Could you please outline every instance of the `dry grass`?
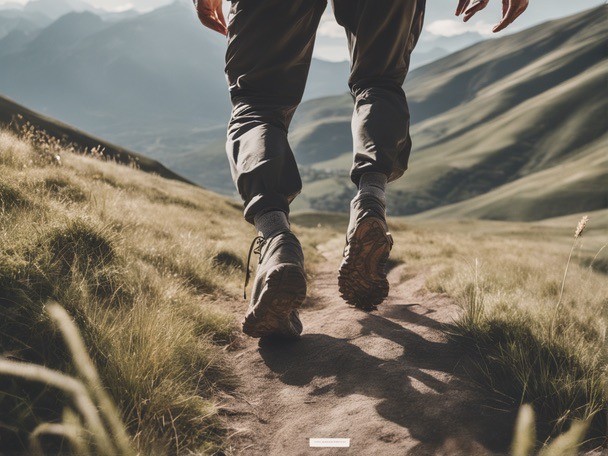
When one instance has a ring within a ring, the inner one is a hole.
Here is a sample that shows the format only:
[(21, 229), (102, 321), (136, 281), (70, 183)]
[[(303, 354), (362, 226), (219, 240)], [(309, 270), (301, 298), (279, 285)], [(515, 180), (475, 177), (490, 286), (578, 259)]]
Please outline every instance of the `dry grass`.
[[(601, 229), (590, 232), (590, 243), (583, 244), (586, 234), (575, 240), (570, 261), (568, 254), (577, 220), (574, 216), (570, 229), (511, 223), (460, 221), (407, 225), (397, 222), (391, 227), (397, 242), (393, 257), (410, 265), (410, 269), (424, 270), (428, 273), (427, 287), (430, 291), (450, 294), (464, 308), (461, 317), (447, 330), (470, 350), (477, 362), (480, 381), (504, 399), (504, 407), (513, 408), (524, 402), (532, 404), (537, 413), (538, 434), (543, 438), (567, 428), (572, 419), (592, 419), (592, 435), (606, 437), (606, 406), (608, 395), (606, 329), (608, 325), (608, 282), (604, 273), (596, 271), (589, 265), (601, 245)], [(588, 228), (594, 229), (592, 216)]]
[[(220, 309), (224, 299), (236, 299), (242, 285), (242, 258), (252, 234), (236, 205), (212, 193), (120, 166), (76, 155), (50, 144), (0, 131), (0, 353), (11, 359), (34, 362), (70, 373), (71, 366), (67, 348), (42, 309), (48, 300), (58, 301), (73, 316), (98, 369), (101, 380), (120, 409), (134, 444), (144, 453), (212, 452), (223, 444), (223, 431), (218, 415), (217, 391), (232, 388), (236, 383), (225, 349), (235, 340), (236, 328), (234, 318)], [(28, 434), (42, 422), (60, 422), (65, 398), (41, 385), (1, 378), (0, 383), (0, 439), (6, 452), (21, 451), (27, 444)]]

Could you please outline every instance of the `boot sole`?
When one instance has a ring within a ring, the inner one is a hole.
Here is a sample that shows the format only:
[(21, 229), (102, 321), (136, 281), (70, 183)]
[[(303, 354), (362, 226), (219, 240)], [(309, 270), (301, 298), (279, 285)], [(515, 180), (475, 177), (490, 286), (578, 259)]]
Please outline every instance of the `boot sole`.
[(342, 263), (339, 270), (338, 281), (340, 294), (347, 303), (360, 309), (368, 311), (373, 310), (388, 296), (389, 288), (386, 271), (386, 266), (392, 245), (391, 238), (383, 221), (377, 218), (370, 217), (361, 221), (354, 232), (347, 248), (347, 254)]
[(298, 338), (302, 328), (295, 328), (290, 319), (291, 312), (299, 308), (305, 300), (307, 288), (305, 273), (299, 266), (286, 264), (279, 266), (269, 272), (266, 278), (265, 283), (257, 304), (246, 316), (242, 324), (242, 329), (244, 333), (252, 337), (257, 338), (272, 336), (290, 338)]

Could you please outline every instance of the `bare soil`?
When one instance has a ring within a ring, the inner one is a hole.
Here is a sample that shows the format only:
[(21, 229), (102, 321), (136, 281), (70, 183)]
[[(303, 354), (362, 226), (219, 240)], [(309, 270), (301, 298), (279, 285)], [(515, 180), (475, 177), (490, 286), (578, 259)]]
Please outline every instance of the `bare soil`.
[[(309, 297), (301, 315), (305, 327), (302, 339), (296, 342), (260, 341), (243, 336), (242, 346), (235, 352), (236, 368), (243, 385), (223, 405), (227, 422), (232, 431), (229, 453), (241, 455), (485, 455), (506, 453), (514, 416), (499, 410), (475, 385), (468, 375), (468, 359), (459, 347), (450, 341), (443, 330), (458, 314), (459, 308), (446, 296), (428, 292), (424, 286), (424, 274), (415, 275), (392, 288), (389, 297), (375, 312), (366, 313), (346, 305), (338, 294), (337, 275), (343, 245), (340, 237), (319, 247), (327, 261), (318, 268), (309, 286)], [(351, 438), (350, 448), (319, 449), (309, 447), (309, 438)], [(388, 274), (391, 284), (399, 283), (408, 265), (398, 265)], [(241, 301), (234, 310), (243, 313), (247, 304)]]

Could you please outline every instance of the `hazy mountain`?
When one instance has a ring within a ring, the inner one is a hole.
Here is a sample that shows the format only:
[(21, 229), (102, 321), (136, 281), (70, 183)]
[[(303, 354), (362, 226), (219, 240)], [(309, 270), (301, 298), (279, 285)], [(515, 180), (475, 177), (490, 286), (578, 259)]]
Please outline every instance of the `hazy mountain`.
[(30, 0), (23, 8), (23, 12), (30, 14), (35, 13), (42, 14), (51, 18), (56, 19), (71, 12), (96, 11), (96, 8), (92, 7), (89, 3), (79, 0)]
[(21, 3), (17, 2), (7, 2), (5, 3), (0, 3), (0, 11), (3, 10), (17, 9), (21, 9), (23, 6)]
[[(5, 9), (0, 11), (0, 41), (12, 32), (15, 32), (24, 36), (31, 38), (35, 32), (48, 25), (53, 21), (50, 17), (39, 13), (25, 13), (24, 11), (17, 9)], [(0, 48), (0, 52), (5, 52), (6, 43), (2, 42), (2, 46)]]
[[(9, 42), (15, 41), (15, 36), (22, 36), (30, 39), (39, 31), (64, 15), (76, 12), (88, 12), (96, 14), (108, 21), (114, 21), (131, 17), (139, 13), (131, 9), (119, 12), (111, 12), (93, 7), (88, 2), (72, 0), (34, 0), (23, 5), (19, 3), (6, 3), (0, 5), (0, 40), (14, 31), (14, 35)], [(14, 47), (7, 49), (7, 42), (2, 42), (0, 53), (5, 54), (16, 52)]]
[[(433, 49), (442, 49), (444, 52), (444, 56), (448, 54), (453, 53), (492, 37), (484, 36), (477, 32), (468, 32), (457, 35), (449, 36), (441, 36), (426, 32), (422, 34), (416, 48), (417, 53), (421, 52), (428, 52)], [(416, 67), (421, 65), (415, 65)]]
[[(605, 75), (607, 71), (605, 17), (608, 7), (604, 6), (575, 16), (541, 25), (517, 34), (481, 43), (412, 72), (406, 86), (415, 125), (413, 129), (414, 151), (407, 176), (392, 185), (390, 194), (392, 214), (410, 214), (466, 200), (452, 210), (454, 215), (470, 215), (494, 218), (540, 218), (601, 208), (606, 205), (607, 165), (601, 145), (606, 139), (607, 88)], [(352, 190), (347, 177), (351, 161), (351, 141), (348, 133), (351, 107), (347, 97), (334, 97), (305, 104), (298, 114), (292, 136), (295, 150), (308, 182), (303, 195), (297, 199), (294, 207), (303, 209), (344, 210)], [(565, 187), (571, 190), (572, 198), (564, 198)], [(449, 215), (447, 208), (436, 215)], [(560, 181), (570, 175), (566, 184)]]
[[(196, 115), (199, 120), (205, 115), (209, 121), (219, 113), (227, 113), (225, 91), (217, 90), (223, 81), (222, 67), (218, 65), (215, 72), (209, 68), (209, 61), (221, 61), (223, 55), (222, 40), (204, 32), (195, 22), (192, 11), (179, 4), (174, 4), (147, 14), (115, 23), (106, 23), (93, 13), (71, 13), (62, 17), (45, 29), (20, 52), (6, 56), (0, 60), (0, 86), (3, 92), (29, 105), (91, 130), (127, 123), (129, 127), (141, 127), (154, 128), (151, 122)], [(208, 86), (211, 90), (200, 89)]]
[(432, 47), (424, 52), (417, 50), (412, 56), (412, 69), (419, 68), (417, 67), (423, 66), (437, 60), (450, 54), (451, 52), (441, 47)]
[[(435, 35), (425, 32), (422, 36), (411, 58), (410, 68), (414, 69), (445, 56), (450, 53), (483, 40), (483, 36), (477, 33), (466, 33), (461, 36), (451, 37), (444, 37)], [(315, 47), (315, 53), (319, 54), (322, 59), (331, 60), (343, 60), (342, 65), (338, 72), (333, 74), (334, 79), (340, 81), (346, 81), (348, 77), (349, 69), (348, 61), (349, 57), (345, 35), (340, 32), (340, 36), (324, 36), (321, 34), (317, 35)], [(315, 65), (312, 66), (314, 71)]]

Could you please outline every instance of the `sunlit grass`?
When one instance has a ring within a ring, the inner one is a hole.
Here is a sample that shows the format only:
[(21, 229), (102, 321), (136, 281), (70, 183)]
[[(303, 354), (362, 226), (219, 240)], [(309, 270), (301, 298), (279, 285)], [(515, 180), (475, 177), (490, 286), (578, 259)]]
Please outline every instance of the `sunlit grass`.
[(97, 370), (87, 352), (78, 330), (65, 310), (57, 304), (49, 303), (46, 308), (53, 321), (58, 327), (68, 348), (72, 362), (71, 366), (76, 372), (76, 378), (39, 365), (0, 359), (0, 375), (13, 377), (31, 382), (35, 382), (62, 392), (70, 400), (63, 414), (63, 421), (58, 423), (40, 423), (29, 435), (29, 451), (40, 456), (46, 453), (43, 438), (51, 436), (60, 438), (68, 443), (73, 454), (84, 456), (95, 454), (106, 456), (127, 456), (135, 454), (130, 442), (126, 429), (117, 409), (101, 383)]
[[(477, 365), (478, 379), (505, 402), (505, 408), (517, 407), (520, 403), (529, 403), (535, 408), (539, 437), (565, 430), (572, 419), (591, 420), (591, 435), (597, 437), (605, 436), (608, 394), (606, 329), (608, 325), (608, 282), (604, 273), (595, 270), (591, 264), (601, 242), (595, 230), (593, 242), (583, 247), (584, 234), (573, 240), (577, 219), (573, 218), (571, 230), (542, 228), (532, 225), (491, 222), (449, 222), (406, 225), (394, 224), (392, 231), (396, 239), (395, 258), (427, 274), (426, 288), (433, 292), (450, 294), (460, 305), (463, 311), (447, 332), (469, 349)], [(592, 216), (587, 228), (594, 228)]]

